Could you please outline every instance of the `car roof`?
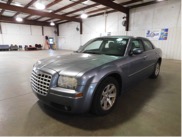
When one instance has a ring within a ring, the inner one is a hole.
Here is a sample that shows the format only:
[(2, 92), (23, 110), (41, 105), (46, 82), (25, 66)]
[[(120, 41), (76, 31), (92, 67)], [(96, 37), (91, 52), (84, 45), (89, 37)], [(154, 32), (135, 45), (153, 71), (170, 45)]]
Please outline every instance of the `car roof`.
[(120, 35), (118, 36), (108, 36), (96, 37), (99, 38), (122, 38), (120, 37), (125, 38), (129, 38), (127, 39), (134, 38), (145, 39), (147, 38), (142, 37), (138, 37), (130, 36)]

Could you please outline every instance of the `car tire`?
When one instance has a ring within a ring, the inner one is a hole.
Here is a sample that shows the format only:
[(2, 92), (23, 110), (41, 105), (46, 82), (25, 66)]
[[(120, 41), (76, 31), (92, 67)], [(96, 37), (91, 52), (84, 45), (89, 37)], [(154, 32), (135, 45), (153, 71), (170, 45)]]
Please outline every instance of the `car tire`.
[(116, 103), (118, 95), (119, 89), (119, 85), (116, 79), (112, 77), (108, 77), (106, 78), (101, 82), (96, 90), (95, 94), (94, 95), (93, 101), (92, 103), (91, 112), (97, 115), (101, 115), (99, 116), (105, 115), (111, 112), (113, 109)]
[(160, 70), (160, 62), (158, 61), (155, 65), (154, 71), (153, 72), (151, 76), (150, 77), (150, 78), (155, 79), (159, 76)]

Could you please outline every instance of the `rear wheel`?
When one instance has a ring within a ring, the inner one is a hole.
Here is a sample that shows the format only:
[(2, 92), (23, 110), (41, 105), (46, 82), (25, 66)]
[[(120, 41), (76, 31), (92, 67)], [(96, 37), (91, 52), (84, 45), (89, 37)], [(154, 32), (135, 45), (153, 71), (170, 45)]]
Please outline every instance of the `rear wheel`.
[(93, 99), (92, 108), (92, 112), (96, 114), (97, 115), (103, 115), (108, 114), (111, 110), (112, 112), (112, 110), (116, 103), (119, 90), (119, 86), (118, 83), (115, 78), (111, 77), (107, 77), (106, 79), (101, 82), (97, 89)]
[(158, 61), (155, 66), (155, 68), (151, 76), (150, 77), (155, 79), (156, 78), (157, 78), (160, 72), (160, 65), (159, 61)]

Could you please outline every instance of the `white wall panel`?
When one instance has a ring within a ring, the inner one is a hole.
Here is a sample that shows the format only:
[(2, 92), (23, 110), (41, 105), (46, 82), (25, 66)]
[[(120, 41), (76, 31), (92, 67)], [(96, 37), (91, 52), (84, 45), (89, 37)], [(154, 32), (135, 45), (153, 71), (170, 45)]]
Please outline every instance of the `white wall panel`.
[[(30, 25), (17, 25), (19, 26), (15, 26), (19, 28), (19, 34), (22, 35), (31, 35), (31, 29)], [(10, 34), (11, 34), (11, 33), (10, 32)]]
[(83, 34), (97, 33), (101, 33), (105, 32), (105, 17), (103, 14), (102, 16), (98, 16), (93, 18), (89, 18), (85, 20), (83, 20)]
[[(181, 58), (181, 28), (169, 28), (169, 31), (168, 40), (161, 41), (157, 40), (152, 40), (152, 43), (157, 47), (162, 49), (163, 54), (163, 58), (170, 59), (175, 59), (180, 60)], [(145, 37), (145, 32), (146, 34), (145, 30), (138, 31), (134, 30), (136, 31), (129, 31), (127, 34), (127, 35), (132, 36), (138, 36)]]
[(80, 32), (76, 30), (77, 26), (79, 29), (80, 25), (79, 23), (71, 22), (72, 23), (67, 23), (62, 25), (61, 24), (59, 28), (60, 36), (58, 38), (58, 48), (61, 49), (76, 50), (77, 50), (81, 43), (80, 40)]
[(44, 27), (44, 34), (45, 36), (54, 37), (54, 30), (56, 30), (52, 27)]
[(4, 35), (0, 34), (0, 43), (4, 43), (3, 40), (3, 36)]
[[(25, 45), (31, 45), (40, 44), (44, 45), (45, 39), (44, 35), (43, 37), (42, 34), (42, 27), (40, 26), (34, 26), (18, 24), (5, 23), (1, 23), (2, 33), (1, 35), (0, 33), (0, 44), (15, 44), (24, 46)], [(55, 37), (54, 30), (54, 28), (52, 27), (45, 27), (45, 34), (51, 37)]]
[(37, 26), (31, 25), (31, 35), (35, 36), (39, 35), (37, 36), (42, 36), (42, 27), (41, 26)]
[(123, 13), (117, 12), (109, 14), (106, 16), (103, 15), (90, 18), (83, 20), (83, 34), (81, 35), (75, 32), (75, 28), (80, 25), (77, 23), (73, 23), (73, 22), (60, 25), (59, 30), (60, 28), (60, 36), (58, 40), (59, 42), (59, 48), (64, 49), (76, 50), (80, 45), (85, 44), (89, 40), (93, 38), (98, 37), (105, 32), (111, 32), (111, 35), (119, 35), (138, 36), (145, 37), (146, 30), (152, 29), (156, 29), (169, 28), (169, 35), (167, 40), (157, 41), (158, 40), (152, 41), (156, 46), (162, 49), (163, 53), (163, 57), (169, 59), (175, 59), (180, 60), (181, 58), (181, 4), (181, 0), (168, 0), (170, 1), (161, 2), (157, 4), (153, 4), (148, 6), (141, 7), (130, 10), (130, 31), (126, 32), (124, 27), (122, 25), (122, 21), (123, 21), (122, 17), (125, 16)]
[(133, 9), (130, 12), (130, 30), (137, 30), (153, 28), (162, 28), (167, 27), (169, 28), (178, 26), (181, 24), (179, 19), (181, 15), (180, 13), (181, 11), (180, 5), (181, 6), (180, 0), (169, 0), (171, 1), (162, 2), (157, 4), (153, 4), (148, 6), (141, 7)]

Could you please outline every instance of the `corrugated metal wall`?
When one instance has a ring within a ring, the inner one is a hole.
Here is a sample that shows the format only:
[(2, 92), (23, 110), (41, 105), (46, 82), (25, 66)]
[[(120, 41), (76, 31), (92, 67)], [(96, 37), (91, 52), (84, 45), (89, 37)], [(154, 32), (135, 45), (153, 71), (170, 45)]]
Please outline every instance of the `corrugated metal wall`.
[[(166, 40), (161, 40), (163, 41), (157, 40), (152, 40), (152, 43), (157, 47), (161, 48), (163, 53), (163, 58), (170, 59), (182, 60), (181, 59), (181, 28), (179, 27), (175, 27), (177, 28), (169, 28), (168, 39)], [(135, 31), (131, 31), (127, 32), (127, 35), (130, 36), (138, 36), (145, 37), (146, 33), (145, 35), (146, 31), (144, 30), (140, 30), (142, 31), (137, 30)]]
[(59, 26), (61, 36), (59, 38), (59, 49), (66, 49), (75, 50), (79, 48), (79, 46), (85, 44), (89, 40), (95, 37), (99, 37), (103, 32), (109, 32), (113, 35), (123, 35), (140, 36), (145, 37), (146, 30), (160, 29), (169, 28), (168, 39), (166, 40), (155, 40), (151, 41), (156, 45), (154, 46), (161, 48), (163, 52), (163, 58), (181, 60), (181, 0), (169, 0), (171, 1), (166, 1), (158, 3), (159, 4), (154, 4), (133, 9), (130, 12), (130, 31), (128, 32), (125, 31), (125, 27), (122, 24), (124, 14), (120, 12), (111, 13), (106, 16), (103, 15), (92, 18), (89, 18), (83, 21), (83, 34), (79, 36), (79, 32), (76, 32), (76, 27), (79, 26), (78, 23), (70, 23), (64, 24)]

